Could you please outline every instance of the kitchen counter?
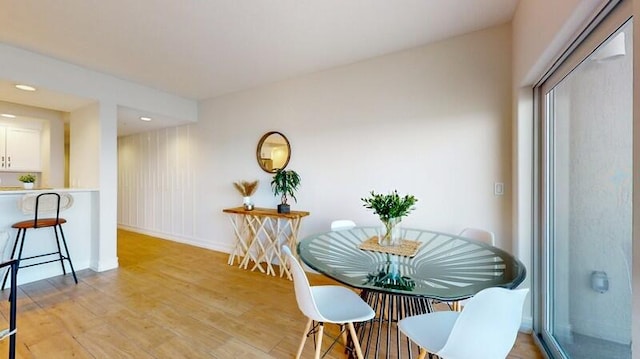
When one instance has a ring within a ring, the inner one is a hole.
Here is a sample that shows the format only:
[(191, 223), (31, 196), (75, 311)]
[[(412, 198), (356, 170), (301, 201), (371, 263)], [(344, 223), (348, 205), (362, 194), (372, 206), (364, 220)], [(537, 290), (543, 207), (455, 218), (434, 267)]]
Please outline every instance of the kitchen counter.
[(3, 192), (14, 192), (19, 191), (24, 192), (38, 190), (50, 190), (53, 188), (40, 188), (26, 189), (22, 186), (0, 186), (0, 194)]
[[(23, 188), (11, 187), (0, 187), (0, 257), (3, 261), (9, 258), (16, 234), (16, 230), (10, 227), (14, 223), (33, 218), (32, 215), (25, 215), (18, 209), (17, 202), (24, 194), (44, 192), (71, 192), (74, 199), (73, 206), (59, 215), (67, 220), (63, 227), (73, 264), (76, 271), (89, 268), (93, 259), (92, 247), (98, 242), (98, 191), (93, 189), (37, 189), (27, 190)], [(23, 253), (23, 257), (56, 251), (56, 244), (53, 231), (49, 229), (28, 230)], [(42, 265), (20, 269), (18, 276), (18, 284), (23, 284), (63, 274), (59, 261)]]
[(41, 188), (25, 189), (21, 186), (0, 186), (0, 195), (7, 194), (22, 194), (40, 192), (76, 192), (95, 191), (95, 189), (90, 189), (68, 188)]

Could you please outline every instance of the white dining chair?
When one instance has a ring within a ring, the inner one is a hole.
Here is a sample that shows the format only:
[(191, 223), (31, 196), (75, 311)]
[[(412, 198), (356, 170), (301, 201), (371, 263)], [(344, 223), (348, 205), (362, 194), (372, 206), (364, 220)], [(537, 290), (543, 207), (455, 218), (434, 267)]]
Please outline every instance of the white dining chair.
[(469, 300), (467, 304), (461, 312), (441, 311), (404, 318), (398, 322), (399, 329), (409, 338), (421, 348), (419, 359), (424, 358), (429, 352), (443, 359), (503, 359), (507, 356), (515, 342), (521, 322), (524, 301), (529, 289), (511, 290), (495, 287), (482, 290)]
[(331, 230), (333, 231), (348, 230), (353, 228), (357, 225), (354, 221), (350, 220), (335, 220), (331, 222)]
[(459, 234), (459, 236), (476, 240), (495, 246), (495, 236), (493, 232), (481, 229), (475, 228), (464, 228)]
[[(343, 332), (345, 324), (350, 333), (357, 358), (362, 359), (363, 357), (353, 322), (367, 321), (375, 317), (375, 311), (354, 292), (346, 287), (330, 285), (316, 286), (311, 286), (302, 267), (292, 253), (288, 246), (282, 246), (282, 252), (286, 254), (293, 278), (295, 293), (298, 307), (308, 319), (304, 333), (295, 358), (300, 359), (307, 336), (317, 333), (318, 337), (315, 350), (315, 358), (320, 359), (322, 339), (324, 332), (324, 323), (331, 323), (340, 325)], [(342, 339), (347, 339), (345, 334)]]
[[(464, 228), (459, 234), (459, 236), (476, 240), (490, 245), (495, 246), (495, 236), (493, 232), (482, 229), (474, 228)], [(462, 307), (466, 304), (467, 300), (462, 300), (460, 301), (450, 302), (450, 307), (456, 311), (460, 311)]]

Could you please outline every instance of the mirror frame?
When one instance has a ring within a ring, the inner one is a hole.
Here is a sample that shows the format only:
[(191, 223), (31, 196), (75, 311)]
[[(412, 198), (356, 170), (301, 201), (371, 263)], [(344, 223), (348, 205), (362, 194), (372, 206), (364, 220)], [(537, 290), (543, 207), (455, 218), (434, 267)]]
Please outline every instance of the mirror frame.
[(290, 143), (288, 139), (285, 135), (280, 132), (276, 131), (269, 131), (262, 136), (259, 141), (257, 146), (256, 153), (256, 159), (260, 168), (264, 171), (268, 173), (276, 173), (277, 169), (270, 170), (263, 165), (261, 154), (262, 147), (267, 138), (272, 135), (280, 135), (284, 140), (286, 144), (287, 148), (287, 157), (282, 167), (282, 170), (286, 168), (290, 160), (291, 154), (291, 148)]

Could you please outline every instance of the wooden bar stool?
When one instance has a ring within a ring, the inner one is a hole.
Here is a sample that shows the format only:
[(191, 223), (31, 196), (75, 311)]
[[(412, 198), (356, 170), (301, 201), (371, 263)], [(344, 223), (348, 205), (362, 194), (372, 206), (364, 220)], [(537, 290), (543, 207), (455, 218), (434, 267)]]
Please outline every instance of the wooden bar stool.
[[(12, 228), (18, 229), (16, 239), (12, 249), (11, 258), (14, 258), (19, 242), (19, 249), (17, 259), (19, 262), (19, 268), (25, 268), (59, 261), (62, 267), (63, 274), (66, 275), (66, 269), (63, 261), (68, 261), (76, 285), (78, 282), (69, 253), (62, 226), (67, 220), (59, 216), (60, 212), (71, 207), (73, 203), (73, 197), (67, 193), (61, 193), (48, 192), (37, 194), (29, 194), (22, 197), (18, 205), (25, 214), (34, 214), (34, 219), (13, 223)], [(47, 227), (52, 227), (55, 235), (57, 250), (53, 252), (26, 257), (22, 257), (26, 233), (28, 229), (46, 228)], [(9, 273), (5, 273), (2, 285), (2, 290), (4, 290)], [(55, 217), (40, 217), (45, 213), (52, 213), (55, 212)], [(30, 259), (42, 258), (44, 260), (29, 263)], [(64, 253), (61, 251), (64, 246)]]

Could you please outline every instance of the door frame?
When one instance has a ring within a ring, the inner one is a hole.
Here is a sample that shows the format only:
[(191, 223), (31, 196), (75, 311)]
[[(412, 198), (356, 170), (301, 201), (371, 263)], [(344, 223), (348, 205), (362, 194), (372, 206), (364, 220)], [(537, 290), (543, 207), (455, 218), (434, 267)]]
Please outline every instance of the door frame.
[[(554, 338), (545, 334), (551, 323), (550, 302), (554, 294), (548, 291), (551, 274), (549, 270), (553, 259), (548, 254), (552, 244), (550, 231), (553, 227), (553, 219), (548, 209), (553, 200), (553, 194), (548, 190), (550, 181), (553, 176), (549, 150), (553, 144), (553, 128), (549, 127), (549, 114), (547, 110), (549, 98), (547, 94), (569, 74), (595, 51), (597, 47), (618, 31), (632, 16), (632, 0), (609, 1), (609, 3), (594, 18), (567, 48), (550, 69), (534, 87), (534, 128), (533, 171), (534, 175), (533, 198), (533, 285), (536, 294), (533, 298), (533, 325), (534, 337), (546, 356), (552, 358), (567, 358), (558, 348)], [(637, 191), (633, 191), (635, 199)], [(634, 140), (634, 154), (636, 145)]]

